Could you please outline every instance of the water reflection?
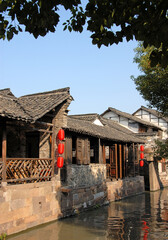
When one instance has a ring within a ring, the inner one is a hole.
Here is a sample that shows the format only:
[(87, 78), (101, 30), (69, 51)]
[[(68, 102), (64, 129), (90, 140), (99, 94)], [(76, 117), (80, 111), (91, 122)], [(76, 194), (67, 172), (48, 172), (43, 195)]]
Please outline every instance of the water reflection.
[(167, 199), (168, 195), (168, 189), (163, 189), (165, 190), (154, 192), (147, 192), (144, 194), (133, 197), (117, 202), (112, 203), (108, 206), (86, 212), (74, 217), (68, 218), (48, 224), (9, 238), (11, 240), (84, 240), (132, 240), (150, 240), (159, 239), (161, 240), (168, 239), (168, 203)]

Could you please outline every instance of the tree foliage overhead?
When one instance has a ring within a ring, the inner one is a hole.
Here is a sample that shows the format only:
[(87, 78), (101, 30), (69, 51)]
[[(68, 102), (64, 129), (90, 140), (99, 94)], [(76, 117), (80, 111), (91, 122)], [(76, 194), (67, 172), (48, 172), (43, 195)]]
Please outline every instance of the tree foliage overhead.
[(165, 68), (161, 67), (158, 63), (155, 67), (151, 67), (150, 60), (150, 56), (151, 52), (155, 50), (155, 46), (144, 48), (141, 42), (139, 45), (135, 50), (136, 54), (134, 58), (134, 62), (136, 62), (141, 72), (144, 74), (137, 77), (138, 78), (132, 77), (136, 85), (137, 90), (138, 90), (143, 97), (144, 99), (148, 101), (151, 107), (157, 108), (157, 110), (161, 112), (166, 116), (168, 116), (168, 66)]
[[(152, 52), (151, 56), (152, 64), (160, 63), (164, 66), (168, 61), (168, 1), (166, 0), (89, 0), (85, 1), (79, 0), (0, 0), (0, 38), (7, 38), (8, 40), (12, 39), (13, 35), (22, 30), (21, 25), (25, 25), (25, 30), (33, 34), (35, 38), (46, 35), (49, 32), (55, 32), (59, 19), (59, 5), (63, 6), (67, 10), (71, 10), (71, 17), (65, 24), (64, 29), (68, 28), (70, 32), (72, 30), (82, 32), (85, 25), (91, 33), (92, 43), (100, 47), (103, 45), (108, 46), (117, 43), (122, 42), (125, 37), (128, 42), (134, 38), (139, 41), (143, 41), (145, 48), (148, 44), (153, 45), (157, 48), (161, 47), (159, 51), (156, 50)], [(84, 3), (85, 5), (84, 10), (82, 7)], [(116, 32), (116, 26), (118, 27)]]
[(154, 155), (157, 160), (162, 160), (160, 159), (166, 158), (164, 159), (168, 158), (168, 139), (164, 141), (157, 140), (155, 141), (154, 154)]

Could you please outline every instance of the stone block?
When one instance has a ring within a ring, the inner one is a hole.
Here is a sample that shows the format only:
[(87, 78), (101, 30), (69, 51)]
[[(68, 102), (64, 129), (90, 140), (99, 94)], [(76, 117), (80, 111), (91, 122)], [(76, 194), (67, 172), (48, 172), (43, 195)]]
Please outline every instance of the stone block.
[(24, 199), (30, 197), (29, 192), (26, 188), (24, 191), (21, 191), (17, 190), (11, 191), (11, 200), (22, 199)]
[(50, 210), (51, 211), (46, 211), (43, 213), (43, 217), (46, 218), (53, 216), (52, 215), (52, 211)]
[(9, 221), (9, 222), (1, 224), (0, 225), (0, 235), (3, 233), (7, 233), (8, 229), (12, 228), (14, 225), (14, 221)]
[(73, 194), (73, 201), (78, 201), (79, 199), (79, 195), (77, 194)]
[(42, 212), (43, 207), (44, 208), (46, 201), (44, 196), (40, 196), (42, 197), (33, 197), (32, 202), (32, 206), (33, 214), (36, 214)]
[(11, 206), (10, 204), (11, 210), (20, 209), (18, 208), (23, 208), (25, 205), (25, 200), (23, 199), (19, 199), (11, 201)]
[(10, 203), (8, 202), (2, 202), (0, 205), (0, 214), (2, 219), (4, 213), (5, 215), (9, 210), (10, 212)]
[(3, 196), (3, 192), (1, 196), (0, 194), (0, 204), (4, 202), (5, 202), (5, 198)]
[(39, 216), (37, 215), (32, 215), (27, 217), (26, 218), (25, 216), (24, 221), (26, 224), (35, 222), (37, 225), (37, 223)]
[(17, 219), (15, 222), (15, 226), (23, 225), (24, 223), (24, 218), (19, 218), (21, 219)]
[(11, 211), (11, 213), (13, 220), (16, 220), (20, 218), (24, 218), (29, 216), (32, 215), (32, 210), (31, 206), (27, 207), (26, 207), (14, 210), (15, 211)]
[(94, 194), (94, 200), (101, 197), (104, 197), (104, 192), (101, 192)]
[(13, 233), (18, 233), (19, 232), (27, 229), (27, 227), (24, 223), (24, 225), (16, 226), (9, 228), (6, 233), (8, 234), (6, 235), (15, 234)]

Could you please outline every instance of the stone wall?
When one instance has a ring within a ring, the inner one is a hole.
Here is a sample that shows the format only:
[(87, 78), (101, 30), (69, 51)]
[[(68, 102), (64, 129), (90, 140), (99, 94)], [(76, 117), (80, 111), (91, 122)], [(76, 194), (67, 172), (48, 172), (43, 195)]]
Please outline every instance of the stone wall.
[(114, 201), (122, 199), (126, 197), (127, 197), (142, 193), (145, 191), (144, 186), (144, 177), (142, 176), (137, 176), (135, 177), (130, 177), (123, 179), (116, 180), (111, 182), (107, 182), (107, 198), (109, 202)]
[(89, 209), (90, 208), (98, 207), (107, 203), (107, 188), (105, 183), (103, 184), (101, 184), (88, 187), (73, 188), (69, 188), (63, 187), (62, 189), (61, 202), (61, 206), (63, 217), (65, 217), (76, 214)]
[(2, 186), (0, 189), (0, 233), (7, 233), (7, 235), (15, 233), (53, 220), (57, 219), (62, 216), (60, 206), (60, 197), (61, 197), (59, 189), (61, 183), (55, 179), (49, 182), (39, 183), (35, 183), (16, 185), (10, 186), (12, 185)]
[(104, 164), (96, 164), (82, 165), (70, 164), (72, 165), (67, 165), (67, 173), (68, 171), (67, 180), (67, 185), (72, 187), (75, 188), (81, 187), (92, 186), (99, 184), (102, 184), (106, 179), (106, 165)]
[(168, 187), (168, 174), (165, 172), (159, 174), (161, 184), (161, 188), (166, 187)]
[[(22, 231), (35, 226), (55, 220), (60, 218), (65, 217), (85, 211), (91, 208), (96, 208), (102, 205), (106, 204), (110, 201), (114, 201), (133, 195), (144, 192), (144, 181), (142, 176), (134, 177), (116, 181), (108, 182), (104, 181), (104, 165), (100, 165), (93, 164), (90, 168), (87, 166), (77, 166), (80, 168), (71, 168), (75, 171), (80, 170), (78, 176), (80, 176), (80, 181), (78, 182), (74, 176), (73, 180), (77, 183), (73, 186), (61, 186), (59, 179), (59, 175), (49, 182), (14, 185), (3, 185), (0, 189), (0, 233), (6, 233), (8, 235)], [(83, 171), (85, 172), (90, 171), (92, 176), (84, 179), (85, 186), (82, 186)]]

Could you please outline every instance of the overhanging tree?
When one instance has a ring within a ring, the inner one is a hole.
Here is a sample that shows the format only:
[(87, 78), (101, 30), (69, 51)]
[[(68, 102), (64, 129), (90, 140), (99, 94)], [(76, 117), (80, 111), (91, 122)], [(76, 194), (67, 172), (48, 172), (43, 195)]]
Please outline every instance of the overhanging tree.
[(137, 77), (138, 78), (132, 77), (136, 85), (137, 90), (138, 90), (143, 97), (143, 98), (149, 102), (150, 106), (155, 108), (166, 116), (168, 116), (168, 67), (164, 68), (159, 64), (158, 63), (155, 67), (151, 67), (150, 60), (150, 56), (151, 52), (155, 50), (155, 46), (144, 48), (141, 42), (135, 50), (136, 54), (133, 61), (137, 63), (140, 70), (143, 74)]
[[(167, 19), (168, 11), (168, 0), (89, 0), (85, 1), (75, 0), (0, 0), (0, 38), (7, 38), (8, 40), (12, 39), (13, 35), (22, 30), (21, 25), (25, 26), (25, 30), (33, 34), (36, 39), (39, 36), (44, 36), (49, 32), (55, 32), (59, 19), (59, 6), (61, 5), (67, 10), (71, 10), (71, 17), (65, 24), (65, 29), (68, 28), (70, 32), (72, 30), (82, 32), (85, 25), (91, 33), (92, 43), (97, 45), (99, 48), (102, 45), (108, 46), (117, 43), (122, 42), (125, 37), (127, 41), (133, 40), (134, 36), (136, 40), (144, 42), (144, 46), (153, 45), (157, 48), (151, 53), (151, 64), (154, 65), (159, 62), (162, 66), (166, 67), (168, 60), (168, 17)], [(82, 4), (86, 4), (84, 8), (82, 8)], [(116, 26), (118, 27), (116, 32)], [(156, 49), (160, 48), (159, 51)]]
[(162, 141), (158, 140), (156, 140), (155, 143), (154, 151), (154, 155), (157, 160), (160, 160), (164, 158), (167, 159), (168, 157), (168, 140), (163, 141), (162, 139)]

